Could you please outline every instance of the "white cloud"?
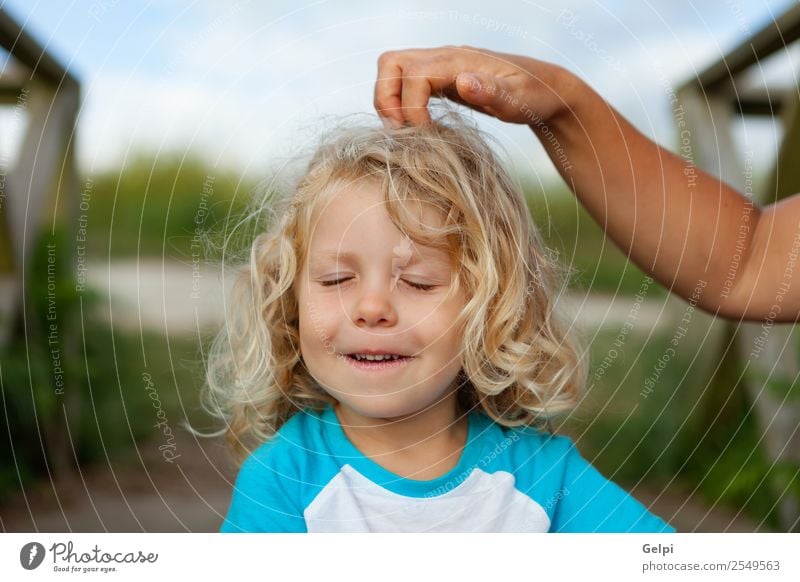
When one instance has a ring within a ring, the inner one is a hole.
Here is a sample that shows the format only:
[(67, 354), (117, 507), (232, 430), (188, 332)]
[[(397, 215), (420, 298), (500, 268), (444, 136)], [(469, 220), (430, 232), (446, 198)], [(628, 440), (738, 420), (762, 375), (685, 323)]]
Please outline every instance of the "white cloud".
[[(687, 4), (660, 2), (650, 4), (565, 2), (486, 2), (473, 0), (440, 6), (420, 1), (376, 3), (290, 2), (240, 2), (224, 4), (209, 1), (200, 3), (190, 22), (174, 21), (159, 53), (150, 55), (141, 70), (115, 70), (109, 66), (84, 83), (86, 99), (82, 120), (81, 160), (85, 164), (111, 165), (130, 148), (186, 147), (191, 143), (224, 160), (258, 171), (272, 158), (292, 149), (301, 129), (321, 114), (372, 111), (372, 91), (378, 54), (389, 49), (465, 43), (557, 62), (576, 70), (646, 133), (668, 142), (670, 116), (662, 78), (676, 85), (719, 54), (716, 44), (728, 40), (743, 23), (755, 22), (755, 11), (735, 13), (735, 3), (728, 3), (724, 11), (700, 4), (698, 17)], [(499, 137), (519, 166), (551, 175), (555, 172), (528, 128), (507, 126), (484, 118), (481, 125)], [(135, 37), (119, 39), (119, 51), (136, 51)], [(566, 27), (562, 10), (570, 10), (579, 20)], [(724, 35), (710, 25), (727, 22)]]

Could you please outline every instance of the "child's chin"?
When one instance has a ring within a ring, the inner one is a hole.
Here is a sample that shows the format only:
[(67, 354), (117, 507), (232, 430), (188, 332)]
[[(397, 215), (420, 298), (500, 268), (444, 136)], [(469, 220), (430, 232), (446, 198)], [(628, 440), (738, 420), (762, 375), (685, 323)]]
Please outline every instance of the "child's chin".
[(394, 402), (389, 399), (377, 398), (365, 398), (350, 403), (342, 401), (344, 405), (348, 406), (355, 412), (362, 416), (373, 419), (390, 420), (400, 420), (419, 411), (422, 406), (415, 406), (406, 402)]

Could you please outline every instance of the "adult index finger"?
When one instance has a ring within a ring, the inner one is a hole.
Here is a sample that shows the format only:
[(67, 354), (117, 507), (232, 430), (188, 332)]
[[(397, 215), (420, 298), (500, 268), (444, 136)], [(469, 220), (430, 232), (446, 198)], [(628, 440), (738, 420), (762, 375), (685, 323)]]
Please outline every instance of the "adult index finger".
[(402, 113), (404, 119), (414, 125), (421, 125), (430, 122), (430, 116), (428, 112), (428, 102), (431, 96), (431, 84), (426, 75), (416, 74), (412, 69), (405, 72), (402, 82)]
[(403, 125), (402, 97), (403, 71), (397, 56), (391, 52), (384, 52), (378, 58), (378, 72), (374, 90), (374, 106), (379, 116), (390, 119), (398, 126)]

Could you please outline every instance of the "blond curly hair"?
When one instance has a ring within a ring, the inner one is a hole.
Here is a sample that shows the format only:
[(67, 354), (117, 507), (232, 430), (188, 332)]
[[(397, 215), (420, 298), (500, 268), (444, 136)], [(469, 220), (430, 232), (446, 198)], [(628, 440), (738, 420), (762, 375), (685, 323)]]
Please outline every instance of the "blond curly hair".
[[(226, 425), (214, 435), (224, 433), (238, 463), (260, 443), (270, 438), (295, 413), (306, 408), (318, 409), (336, 401), (317, 385), (301, 359), (296, 281), (307, 252), (314, 213), (335, 181), (369, 178), (380, 188), (393, 223), (415, 243), (445, 250), (458, 267), (449, 292), (456, 293), (462, 285), (469, 300), (461, 314), (465, 332), (462, 337), (459, 401), (467, 410), (478, 408), (496, 422), (506, 426), (542, 426), (556, 415), (574, 408), (585, 380), (585, 364), (574, 338), (554, 308), (564, 275), (540, 239), (520, 186), (511, 178), (488, 143), (491, 138), (454, 110), (447, 109), (429, 125), (389, 129), (371, 115), (369, 123), (347, 123), (324, 134), (301, 177), (286, 194), (270, 194), (255, 202), (265, 225), (249, 247), (249, 257), (236, 271), (225, 324), (215, 338), (208, 354), (202, 406)], [(419, 200), (438, 210), (444, 220), (441, 229), (423, 230), (411, 208)]]

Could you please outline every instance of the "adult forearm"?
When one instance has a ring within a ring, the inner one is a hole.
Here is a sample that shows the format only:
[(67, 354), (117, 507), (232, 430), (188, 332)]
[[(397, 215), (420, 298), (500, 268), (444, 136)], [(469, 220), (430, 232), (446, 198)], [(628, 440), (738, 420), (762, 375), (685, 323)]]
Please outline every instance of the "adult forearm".
[(547, 122), (534, 120), (530, 127), (541, 141), (562, 176), (597, 222), (604, 228), (615, 243), (639, 266), (673, 291), (712, 312), (726, 309), (726, 300), (742, 273), (732, 265), (740, 264), (752, 246), (754, 227), (761, 213), (750, 201), (723, 182), (701, 171), (686, 160), (660, 147), (637, 130), (594, 91), (580, 80), (572, 79), (570, 91), (566, 93), (566, 107)]
[(431, 95), (442, 95), (505, 122), (528, 124), (540, 139), (559, 171), (594, 218), (635, 263), (678, 294), (713, 313), (732, 318), (791, 322), (800, 312), (800, 195), (761, 210), (725, 183), (695, 168), (690, 162), (662, 148), (641, 134), (582, 80), (561, 67), (529, 57), (500, 53), (469, 46), (393, 51), (381, 54), (375, 90), (375, 109), (395, 125), (430, 123), (427, 107)]

